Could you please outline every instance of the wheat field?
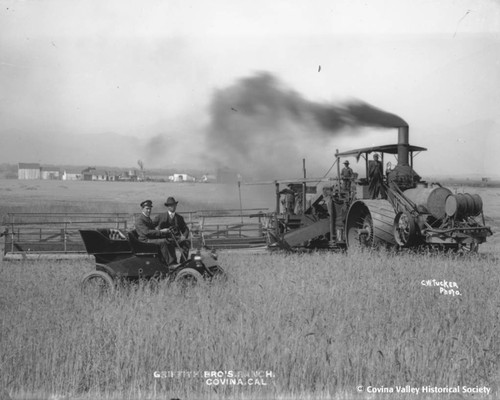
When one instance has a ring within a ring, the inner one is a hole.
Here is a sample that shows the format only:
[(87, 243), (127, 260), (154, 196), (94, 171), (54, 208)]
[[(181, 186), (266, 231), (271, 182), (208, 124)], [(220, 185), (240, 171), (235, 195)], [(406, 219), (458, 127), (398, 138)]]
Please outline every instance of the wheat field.
[[(12, 398), (61, 399), (223, 399), (382, 398), (388, 392), (393, 399), (417, 397), (398, 392), (406, 386), (421, 390), (417, 398), (438, 398), (442, 396), (422, 393), (423, 388), (459, 388), (462, 398), (472, 398), (473, 390), (490, 389), (480, 398), (497, 398), (500, 382), (500, 296), (497, 291), (500, 278), (497, 248), (498, 238), (496, 233), (478, 255), (461, 257), (428, 253), (352, 252), (347, 253), (318, 252), (306, 254), (219, 252), (220, 263), (231, 276), (230, 282), (200, 286), (186, 293), (169, 284), (124, 286), (111, 296), (89, 297), (79, 291), (80, 277), (95, 267), (91, 258), (68, 261), (30, 260), (1, 262), (0, 267), (0, 385)], [(93, 197), (109, 205), (112, 195), (118, 196), (115, 205), (132, 208), (143, 193), (131, 185), (126, 197), (117, 189), (104, 193), (103, 186), (93, 186), (93, 194), (76, 185), (70, 189), (76, 197), (69, 196), (59, 204), (81, 205)], [(219, 201), (213, 193), (206, 200), (194, 191), (210, 192), (210, 187), (168, 186), (178, 192), (171, 194), (187, 203), (189, 196), (197, 196), (190, 204), (196, 207), (232, 204), (233, 198), (224, 192)], [(40, 208), (48, 207), (61, 196), (37, 181), (30, 200)], [(10, 191), (3, 189), (4, 194), (29, 202), (13, 183)], [(490, 200), (498, 198), (495, 191), (483, 197), (487, 211)], [(164, 186), (150, 196), (162, 201)], [(498, 223), (497, 215), (487, 215), (493, 226)]]

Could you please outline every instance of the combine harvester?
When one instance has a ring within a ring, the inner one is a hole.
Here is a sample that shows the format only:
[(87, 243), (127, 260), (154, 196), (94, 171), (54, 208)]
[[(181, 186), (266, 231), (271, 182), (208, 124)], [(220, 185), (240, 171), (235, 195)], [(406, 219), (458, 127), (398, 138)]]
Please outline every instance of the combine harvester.
[[(437, 183), (429, 184), (423, 181), (413, 168), (414, 155), (427, 149), (409, 144), (409, 126), (398, 127), (398, 144), (369, 147), (336, 153), (337, 183), (333, 185), (325, 185), (320, 192), (309, 200), (309, 206), (302, 207), (298, 212), (280, 210), (280, 203), (288, 190), (282, 190), (276, 181), (276, 212), (269, 216), (269, 247), (296, 250), (327, 248), (347, 248), (358, 246), (371, 248), (380, 247), (391, 247), (410, 248), (426, 246), (447, 250), (477, 251), (478, 247), (493, 232), (485, 224), (482, 199), (478, 194), (456, 194)], [(370, 198), (368, 178), (363, 178), (353, 183), (350, 189), (343, 189), (341, 182), (340, 163), (343, 158), (352, 157), (365, 160), (367, 177), (371, 161), (367, 158), (373, 153), (380, 153), (384, 165), (384, 155), (397, 155), (397, 165), (393, 168), (387, 163), (381, 192), (383, 198)], [(307, 184), (305, 179), (301, 189), (294, 191), (306, 206)], [(292, 190), (299, 183), (284, 182)]]

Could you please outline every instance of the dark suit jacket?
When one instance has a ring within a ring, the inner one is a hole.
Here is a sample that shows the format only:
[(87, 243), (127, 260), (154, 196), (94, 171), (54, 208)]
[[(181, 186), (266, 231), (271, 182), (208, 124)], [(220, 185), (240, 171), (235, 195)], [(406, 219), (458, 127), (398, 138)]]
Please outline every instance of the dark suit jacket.
[(159, 229), (175, 227), (187, 238), (189, 234), (189, 229), (183, 217), (177, 213), (175, 213), (174, 218), (171, 218), (168, 212), (159, 214), (153, 218), (153, 222)]
[(382, 181), (383, 175), (383, 167), (381, 162), (380, 161), (370, 160), (369, 163), (369, 180), (379, 182), (377, 181)]
[(159, 231), (155, 229), (157, 225), (151, 218), (147, 217), (142, 213), (136, 217), (135, 224), (135, 228), (138, 234), (138, 238), (142, 241), (146, 241), (149, 239), (155, 239), (162, 238), (163, 234)]

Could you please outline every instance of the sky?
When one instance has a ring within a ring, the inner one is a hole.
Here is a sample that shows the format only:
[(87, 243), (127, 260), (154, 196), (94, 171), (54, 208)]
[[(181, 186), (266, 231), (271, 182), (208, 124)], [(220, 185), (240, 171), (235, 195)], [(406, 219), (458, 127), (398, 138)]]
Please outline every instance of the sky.
[[(141, 0), (0, 0), (0, 161), (133, 167), (142, 159), (145, 168), (235, 168), (247, 176), (286, 178), (302, 175), (302, 159), (306, 159), (309, 176), (324, 176), (333, 163), (335, 151), (392, 143), (397, 141), (397, 128), (351, 123), (327, 127), (316, 118), (318, 109), (328, 117), (330, 111), (349, 109), (348, 104), (363, 104), (398, 117), (409, 125), (410, 143), (429, 149), (415, 158), (415, 168), (420, 175), (500, 176), (500, 112), (500, 0), (287, 0), (211, 0)], [(355, 171), (363, 168), (352, 160)]]

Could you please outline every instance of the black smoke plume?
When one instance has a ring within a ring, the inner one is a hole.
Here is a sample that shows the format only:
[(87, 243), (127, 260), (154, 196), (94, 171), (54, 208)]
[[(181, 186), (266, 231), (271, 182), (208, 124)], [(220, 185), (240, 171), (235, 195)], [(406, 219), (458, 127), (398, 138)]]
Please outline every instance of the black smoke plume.
[[(218, 90), (214, 94), (210, 108), (211, 120), (207, 137), (211, 154), (217, 165), (231, 168), (241, 173), (246, 178), (250, 176), (259, 179), (287, 177), (299, 174), (290, 170), (292, 164), (298, 165), (305, 154), (315, 153), (325, 161), (323, 165), (329, 166), (333, 158), (333, 150), (326, 147), (330, 138), (349, 132), (353, 132), (360, 127), (375, 127), (384, 128), (407, 126), (406, 122), (396, 115), (380, 110), (362, 101), (352, 101), (336, 105), (313, 102), (303, 98), (300, 94), (286, 87), (275, 77), (269, 73), (261, 73), (254, 76), (241, 79), (231, 86)], [(317, 164), (321, 160), (314, 160)]]

